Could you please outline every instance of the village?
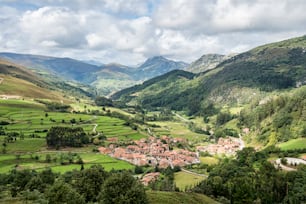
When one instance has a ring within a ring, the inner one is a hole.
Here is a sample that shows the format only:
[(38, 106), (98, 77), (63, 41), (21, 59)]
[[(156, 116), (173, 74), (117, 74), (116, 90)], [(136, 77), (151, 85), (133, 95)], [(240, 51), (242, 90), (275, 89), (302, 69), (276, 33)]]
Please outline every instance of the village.
[(228, 155), (234, 155), (237, 151), (242, 149), (244, 145), (242, 141), (238, 138), (230, 137), (226, 137), (228, 138), (219, 138), (217, 144), (210, 144), (206, 146), (197, 146), (197, 151), (202, 152), (206, 152), (212, 155), (221, 154)]
[(133, 145), (129, 145), (125, 147), (118, 147), (114, 144), (109, 145), (109, 147), (100, 147), (99, 150), (102, 154), (107, 154), (115, 158), (127, 161), (135, 165), (142, 166), (148, 165), (153, 166), (157, 166), (160, 168), (167, 168), (169, 165), (172, 169), (175, 166), (180, 166), (180, 167), (192, 164), (200, 163), (198, 153), (189, 151), (184, 149), (177, 149), (171, 150), (170, 145), (175, 144), (181, 142), (187, 142), (181, 138), (173, 138), (166, 136), (162, 136), (161, 138), (151, 137), (147, 139), (142, 139), (135, 141)]

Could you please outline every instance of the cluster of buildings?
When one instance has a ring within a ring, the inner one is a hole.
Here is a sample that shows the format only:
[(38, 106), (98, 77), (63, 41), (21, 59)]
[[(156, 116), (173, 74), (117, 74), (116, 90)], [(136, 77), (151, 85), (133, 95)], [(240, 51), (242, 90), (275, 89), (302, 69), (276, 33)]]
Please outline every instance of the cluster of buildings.
[(160, 173), (158, 172), (154, 172), (146, 174), (142, 177), (141, 182), (146, 186), (150, 185), (148, 184), (155, 181), (158, 180), (158, 179), (160, 175)]
[(218, 143), (216, 144), (212, 144), (205, 146), (199, 146), (197, 147), (197, 151), (202, 152), (208, 152), (208, 153), (213, 155), (218, 154), (232, 155), (236, 153), (236, 151), (240, 150), (242, 149), (242, 145), (240, 140), (238, 138), (228, 137), (226, 138), (219, 138)]
[(173, 168), (175, 166), (184, 166), (197, 163), (200, 163), (198, 153), (190, 151), (183, 149), (170, 150), (170, 145), (181, 142), (187, 142), (181, 138), (171, 138), (166, 136), (162, 136), (161, 138), (150, 137), (147, 139), (142, 139), (134, 142), (135, 144), (124, 147), (118, 147), (114, 144), (109, 145), (109, 147), (100, 147), (99, 150), (101, 153), (110, 155), (112, 157), (127, 161), (135, 165), (141, 166), (148, 165), (153, 166), (157, 166), (160, 168), (166, 168), (169, 166)]

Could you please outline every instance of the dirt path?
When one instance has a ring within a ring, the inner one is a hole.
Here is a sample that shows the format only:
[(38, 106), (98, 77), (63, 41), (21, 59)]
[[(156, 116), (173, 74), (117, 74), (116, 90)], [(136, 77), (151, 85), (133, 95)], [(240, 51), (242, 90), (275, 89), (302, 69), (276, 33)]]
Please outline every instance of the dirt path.
[(0, 86), (4, 80), (4, 78), (0, 78)]
[(190, 121), (180, 115), (174, 112), (172, 112), (173, 114), (184, 122), (188, 122)]
[(196, 176), (199, 176), (207, 178), (208, 176), (204, 174), (200, 174), (187, 170), (183, 168), (181, 168), (182, 171)]
[(96, 129), (98, 125), (99, 124), (94, 124), (94, 128), (93, 128), (92, 132), (96, 133)]

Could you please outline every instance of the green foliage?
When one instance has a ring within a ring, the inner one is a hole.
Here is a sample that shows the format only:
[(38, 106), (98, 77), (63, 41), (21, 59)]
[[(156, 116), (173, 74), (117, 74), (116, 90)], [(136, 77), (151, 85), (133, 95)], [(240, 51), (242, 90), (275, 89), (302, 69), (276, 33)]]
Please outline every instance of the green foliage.
[(216, 126), (221, 126), (223, 125), (232, 119), (234, 117), (228, 112), (220, 112), (217, 116), (216, 122)]
[(195, 193), (187, 192), (189, 193), (177, 192), (173, 192), (155, 191), (147, 191), (147, 193), (148, 199), (150, 204), (200, 204), (198, 203), (205, 204), (216, 204), (219, 203), (215, 201), (207, 196)]
[(87, 169), (85, 169), (81, 171), (77, 174), (77, 178), (74, 184), (73, 184), (76, 189), (78, 193), (84, 197), (86, 202), (87, 202), (91, 201), (96, 202), (100, 191), (101, 191), (102, 185), (107, 177), (108, 177), (108, 173), (100, 166), (95, 165)]
[[(247, 101), (257, 96), (252, 96), (252, 92), (262, 91), (260, 93), (293, 88), (298, 84), (299, 86), (303, 84), (306, 78), (305, 63), (306, 65), (306, 54), (303, 50), (302, 45), (306, 42), (305, 37), (298, 38), (301, 44), (296, 43), (296, 39), (292, 39), (285, 41), (260, 47), (238, 55), (226, 60), (210, 71), (189, 77), (188, 80), (181, 80), (178, 76), (184, 72), (171, 72), (164, 75), (145, 82), (141, 85), (138, 85), (131, 88), (125, 89), (113, 95), (114, 99), (120, 99), (126, 102), (132, 102), (149, 109), (153, 109), (159, 107), (165, 107), (177, 110), (184, 110), (190, 115), (201, 115), (206, 116), (208, 111), (214, 111), (204, 106), (210, 101), (219, 102), (224, 102), (229, 104), (236, 103), (241, 103), (241, 98), (248, 98)], [(236, 88), (238, 97), (231, 96)], [(244, 93), (243, 88), (253, 91)], [(289, 46), (292, 42), (295, 46)]]
[[(279, 203), (286, 202), (286, 200), (295, 200), (300, 199), (299, 202), (305, 202), (306, 197), (301, 194), (304, 190), (305, 186), (305, 176), (302, 180), (302, 175), (306, 176), (305, 166), (303, 167), (296, 172), (283, 173), (274, 168), (274, 167), (270, 162), (266, 161), (268, 155), (264, 152), (257, 152), (252, 148), (246, 148), (237, 153), (237, 160), (225, 160), (211, 170), (208, 178), (199, 184), (194, 190), (195, 192), (199, 192), (219, 198), (226, 197), (227, 202), (236, 203), (251, 203), (255, 202), (268, 203)], [(294, 193), (294, 189), (288, 187), (288, 183), (292, 186), (296, 186), (296, 193)]]
[(100, 96), (95, 99), (95, 104), (98, 106), (113, 106), (113, 104), (112, 100), (102, 96)]
[(99, 196), (100, 203), (107, 204), (119, 203), (130, 204), (144, 204), (148, 203), (144, 189), (142, 185), (137, 181), (129, 174), (125, 172), (121, 173), (119, 173), (111, 176), (105, 181), (102, 187), (102, 190)]
[(306, 120), (306, 111), (305, 107), (306, 103), (306, 87), (301, 87), (289, 93), (284, 93), (279, 96), (267, 99), (262, 103), (257, 102), (257, 103), (251, 105), (240, 112), (239, 118), (239, 125), (242, 126), (248, 127), (255, 130), (260, 131), (260, 133), (257, 137), (257, 140), (263, 143), (268, 143), (268, 140), (272, 141), (271, 135), (275, 135), (275, 142), (282, 142), (287, 141), (293, 138), (303, 137), (304, 124)]
[(48, 146), (53, 147), (63, 147), (67, 146), (74, 147), (80, 147), (84, 144), (88, 144), (89, 142), (89, 138), (84, 131), (83, 128), (78, 127), (78, 128), (63, 127), (57, 126), (59, 127), (52, 127), (47, 134), (46, 138), (47, 144)]
[(50, 203), (59, 204), (63, 203), (70, 204), (85, 204), (85, 200), (84, 199), (76, 190), (72, 188), (72, 186), (62, 181), (57, 181), (48, 189), (46, 193), (46, 197), (49, 202)]

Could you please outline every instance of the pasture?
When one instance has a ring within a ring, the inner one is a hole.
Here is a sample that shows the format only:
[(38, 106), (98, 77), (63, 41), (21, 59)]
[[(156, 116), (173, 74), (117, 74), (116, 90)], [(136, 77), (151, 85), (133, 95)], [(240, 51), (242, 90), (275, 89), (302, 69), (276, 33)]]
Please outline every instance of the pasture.
[(189, 130), (187, 125), (183, 122), (163, 121), (159, 121), (157, 122), (150, 122), (150, 124), (154, 124), (159, 126), (161, 127), (156, 127), (152, 128), (154, 133), (158, 136), (166, 135), (170, 135), (173, 137), (183, 138), (196, 143), (201, 143), (206, 137), (205, 135), (196, 133)]
[(86, 133), (92, 133), (96, 124), (97, 124), (95, 131), (102, 133), (107, 137), (117, 137), (121, 140), (130, 140), (143, 138), (145, 136), (132, 129), (131, 127), (125, 125), (125, 121), (121, 119), (107, 116), (99, 116), (87, 114), (81, 114), (62, 112), (48, 112), (44, 105), (32, 101), (20, 100), (0, 100), (0, 121), (6, 121), (11, 123), (5, 126), (5, 132), (15, 132), (26, 135), (24, 137), (45, 137), (48, 130), (53, 126), (67, 126), (82, 127)]
[(218, 164), (219, 160), (214, 157), (206, 156), (204, 157), (200, 157), (200, 162), (204, 164), (210, 165), (214, 165)]
[(184, 191), (188, 186), (188, 188), (193, 187), (203, 180), (206, 179), (202, 176), (194, 175), (189, 173), (183, 172), (185, 171), (181, 171), (176, 173), (175, 173), (174, 177), (174, 181), (177, 187), (182, 191)]
[(280, 147), (282, 151), (283, 150), (287, 150), (302, 149), (306, 149), (306, 138), (299, 138), (297, 139), (293, 139), (283, 143), (278, 144), (278, 147)]
[[(49, 167), (56, 172), (64, 172), (76, 169), (80, 169), (81, 165), (75, 162), (62, 164), (59, 155), (71, 152), (77, 153), (84, 162), (84, 168), (88, 168), (92, 165), (97, 164), (102, 165), (108, 172), (112, 169), (118, 170), (123, 169), (133, 169), (134, 166), (124, 161), (118, 160), (105, 155), (92, 152), (95, 147), (94, 145), (88, 145), (81, 148), (62, 148), (58, 151), (47, 148), (45, 137), (49, 129), (54, 126), (82, 127), (87, 134), (102, 134), (107, 137), (116, 137), (121, 141), (133, 140), (146, 137), (147, 136), (137, 131), (126, 125), (124, 120), (114, 117), (86, 114), (81, 114), (66, 112), (53, 112), (47, 111), (45, 105), (39, 103), (31, 100), (0, 100), (0, 121), (5, 121), (10, 123), (7, 125), (1, 125), (6, 135), (0, 135), (0, 144), (6, 143), (1, 146), (0, 159), (0, 173), (5, 173), (15, 168), (20, 169), (31, 169), (40, 170)], [(12, 133), (16, 134), (13, 141), (5, 142), (7, 135)], [(46, 162), (45, 158), (47, 154), (51, 156), (51, 162)], [(99, 107), (89, 106), (91, 109)]]
[[(54, 172), (61, 173), (74, 170), (75, 169), (79, 170), (81, 168), (81, 164), (71, 163), (66, 162), (63, 164), (61, 164), (61, 158), (65, 157), (69, 154), (75, 154), (62, 151), (53, 152), (42, 152), (23, 154), (15, 154), (17, 155), (9, 154), (0, 154), (0, 173), (6, 173), (10, 171), (15, 168), (20, 169), (31, 169), (39, 171), (46, 168), (51, 168)], [(99, 165), (103, 166), (106, 171), (114, 170), (129, 169), (133, 169), (134, 167), (133, 165), (127, 162), (113, 158), (107, 155), (103, 155), (99, 153), (87, 152), (89, 153), (78, 153), (77, 155), (83, 160), (85, 169), (93, 165)], [(50, 160), (48, 163), (46, 160), (46, 155), (50, 155)]]

